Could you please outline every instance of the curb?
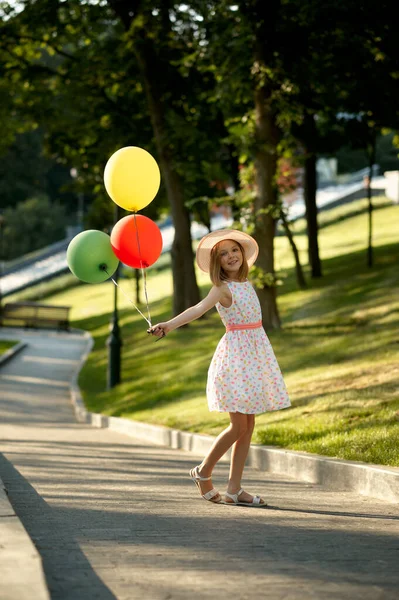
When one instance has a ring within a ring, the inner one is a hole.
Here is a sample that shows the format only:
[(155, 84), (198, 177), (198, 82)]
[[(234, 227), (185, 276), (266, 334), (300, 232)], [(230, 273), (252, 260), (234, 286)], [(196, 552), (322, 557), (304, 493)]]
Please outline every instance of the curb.
[(42, 560), (32, 541), (15, 512), (7, 496), (7, 490), (0, 478), (0, 553), (1, 575), (1, 598), (5, 600), (32, 600), (51, 600), (45, 579)]
[[(305, 482), (322, 485), (328, 489), (355, 493), (393, 503), (399, 503), (399, 468), (381, 466), (358, 461), (349, 461), (310, 453), (287, 450), (271, 446), (264, 446), (252, 444), (250, 448), (247, 461), (248, 465), (273, 474), (286, 475)], [(131, 436), (154, 444), (201, 454), (207, 453), (215, 438), (211, 436), (187, 432), (117, 417), (112, 417), (87, 411), (84, 405), (77, 381), (79, 373), (91, 350), (94, 342), (89, 333), (85, 332), (87, 339), (87, 345), (70, 387), (71, 400), (74, 408), (77, 421), (101, 428), (105, 428)], [(230, 457), (228, 452), (224, 458)]]
[(0, 366), (4, 365), (6, 362), (12, 358), (27, 346), (28, 345), (24, 342), (20, 342), (8, 350), (0, 356)]

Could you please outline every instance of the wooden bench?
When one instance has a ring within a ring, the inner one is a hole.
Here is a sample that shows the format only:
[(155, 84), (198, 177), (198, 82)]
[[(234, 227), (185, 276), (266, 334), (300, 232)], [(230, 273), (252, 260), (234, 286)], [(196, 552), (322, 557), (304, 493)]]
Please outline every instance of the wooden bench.
[(8, 303), (3, 306), (0, 315), (0, 323), (4, 326), (29, 327), (56, 328), (62, 330), (69, 330), (69, 315), (70, 307), (49, 305), (43, 304), (38, 304), (34, 302), (21, 302), (17, 303)]

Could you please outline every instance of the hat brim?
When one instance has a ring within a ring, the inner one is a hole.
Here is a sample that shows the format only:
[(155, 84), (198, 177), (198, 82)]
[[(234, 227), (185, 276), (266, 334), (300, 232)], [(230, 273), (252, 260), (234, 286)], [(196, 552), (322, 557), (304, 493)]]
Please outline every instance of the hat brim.
[(211, 232), (201, 239), (197, 248), (196, 255), (197, 266), (204, 272), (209, 273), (211, 252), (213, 247), (220, 242), (224, 240), (233, 240), (239, 242), (243, 247), (245, 251), (245, 257), (250, 268), (255, 262), (259, 252), (259, 248), (257, 242), (250, 235), (238, 230), (223, 229)]

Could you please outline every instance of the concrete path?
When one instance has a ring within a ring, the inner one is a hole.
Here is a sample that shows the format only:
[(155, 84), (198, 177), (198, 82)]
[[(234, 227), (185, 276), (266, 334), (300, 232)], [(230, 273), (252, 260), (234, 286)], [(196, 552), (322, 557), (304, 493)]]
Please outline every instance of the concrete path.
[[(150, 445), (117, 433), (76, 424), (69, 399), (68, 385), (86, 343), (77, 335), (27, 333), (24, 337), (27, 347), (0, 369), (0, 475), (8, 489), (11, 502), (40, 553), (51, 598), (55, 600), (110, 600), (215, 598), (241, 600), (259, 598), (278, 600), (332, 599), (341, 600), (377, 600), (398, 598), (399, 580), (399, 506), (345, 493), (326, 491), (314, 485), (269, 475), (250, 469), (246, 472), (245, 488), (268, 499), (270, 509), (217, 506), (203, 501), (188, 477), (188, 469), (199, 462), (200, 456)], [(223, 491), (229, 465), (221, 463), (215, 470), (214, 483)], [(0, 575), (0, 599), (20, 600), (4, 588)]]

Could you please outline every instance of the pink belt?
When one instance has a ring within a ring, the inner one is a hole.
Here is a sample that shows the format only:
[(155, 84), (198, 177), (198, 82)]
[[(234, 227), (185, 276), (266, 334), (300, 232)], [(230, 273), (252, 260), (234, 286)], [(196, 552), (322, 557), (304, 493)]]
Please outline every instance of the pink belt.
[(233, 331), (241, 330), (254, 329), (262, 327), (262, 321), (259, 321), (255, 323), (239, 324), (230, 324), (226, 325), (226, 332)]

